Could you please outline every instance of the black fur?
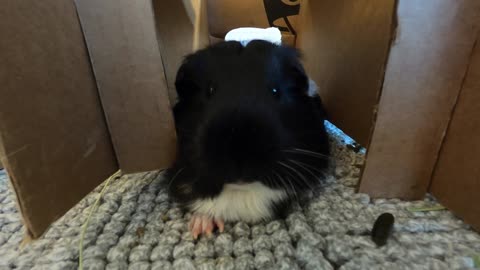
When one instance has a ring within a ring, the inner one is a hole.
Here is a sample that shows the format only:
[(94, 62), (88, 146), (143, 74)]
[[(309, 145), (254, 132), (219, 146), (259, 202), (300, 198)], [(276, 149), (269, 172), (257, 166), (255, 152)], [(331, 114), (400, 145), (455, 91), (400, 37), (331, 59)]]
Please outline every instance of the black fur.
[(178, 72), (176, 82), (178, 101), (174, 108), (174, 113), (178, 137), (178, 152), (176, 164), (168, 171), (170, 193), (179, 203), (187, 203), (198, 198), (214, 197), (218, 195), (225, 183), (231, 183), (240, 179), (244, 181), (260, 181), (273, 188), (286, 189), (294, 200), (296, 195), (317, 186), (322, 175), (328, 164), (329, 146), (324, 124), (325, 116), (320, 98), (307, 96), (308, 79), (299, 60), (299, 54), (295, 49), (275, 45), (262, 41), (252, 41), (244, 48), (240, 43), (231, 41), (213, 45), (186, 57)]

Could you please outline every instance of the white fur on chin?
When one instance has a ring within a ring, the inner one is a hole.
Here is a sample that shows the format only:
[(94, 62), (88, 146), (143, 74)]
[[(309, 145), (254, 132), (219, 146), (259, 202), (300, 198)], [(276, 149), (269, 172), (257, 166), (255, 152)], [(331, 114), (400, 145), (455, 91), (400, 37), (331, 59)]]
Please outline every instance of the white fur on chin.
[(259, 182), (245, 184), (226, 184), (220, 194), (214, 198), (204, 199), (198, 200), (192, 203), (191, 208), (195, 213), (207, 215), (225, 221), (236, 221), (255, 222), (270, 218), (273, 216), (272, 205), (275, 202), (279, 202), (287, 198), (287, 192), (280, 190), (276, 190), (268, 187)]

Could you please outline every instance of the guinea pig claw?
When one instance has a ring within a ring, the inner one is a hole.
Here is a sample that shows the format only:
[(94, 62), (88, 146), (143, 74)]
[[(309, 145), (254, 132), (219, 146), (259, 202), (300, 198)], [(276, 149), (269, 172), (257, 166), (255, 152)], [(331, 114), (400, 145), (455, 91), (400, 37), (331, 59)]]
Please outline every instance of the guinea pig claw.
[(220, 233), (223, 233), (224, 231), (224, 221), (219, 219), (214, 219), (214, 222), (218, 229)]
[(224, 223), (222, 220), (218, 219), (214, 219), (211, 217), (204, 215), (194, 214), (194, 216), (193, 214), (189, 223), (189, 231), (190, 229), (192, 235), (195, 240), (202, 234), (204, 234), (208, 237), (211, 237), (215, 226), (218, 227), (219, 231), (222, 232), (224, 231)]
[(190, 228), (193, 238), (196, 240), (201, 233), (202, 229), (202, 219), (199, 217), (192, 217), (192, 219), (190, 223), (191, 224), (191, 228)]
[(203, 225), (202, 230), (209, 238), (212, 234), (212, 232), (214, 227), (213, 220), (211, 218), (207, 217), (203, 217)]

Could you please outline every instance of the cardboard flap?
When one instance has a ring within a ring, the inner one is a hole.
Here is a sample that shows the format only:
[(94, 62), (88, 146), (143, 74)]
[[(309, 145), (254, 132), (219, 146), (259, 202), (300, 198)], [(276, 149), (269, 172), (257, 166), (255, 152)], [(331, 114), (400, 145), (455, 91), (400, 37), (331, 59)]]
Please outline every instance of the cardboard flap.
[(422, 0), (400, 0), (398, 10), (398, 34), (390, 53), (375, 126), (367, 156), (365, 168), (361, 182), (360, 191), (368, 193), (374, 197), (398, 197), (406, 199), (416, 199), (423, 198), (428, 188), (433, 170), (453, 109), (464, 79), (477, 33), (480, 4), (478, 0), (451, 1), (447, 0), (426, 1)]
[[(480, 141), (477, 139), (480, 138), (480, 68), (480, 32), (477, 32), (477, 38), (469, 66), (468, 72), (465, 78), (464, 83), (447, 132), (433, 176), (430, 190), (434, 195), (443, 204), (470, 224), (480, 231), (480, 212), (478, 208), (480, 185)], [(480, 28), (480, 18), (477, 19), (477, 29)]]
[[(172, 0), (152, 0), (158, 42), (163, 62), (163, 67), (165, 70), (166, 78), (169, 90), (169, 95), (172, 105), (176, 100), (175, 80), (177, 71), (186, 55), (193, 52), (194, 40), (194, 23), (199, 17), (198, 6), (193, 5), (190, 1), (184, 1)], [(203, 34), (208, 37), (207, 33)]]
[(174, 161), (176, 148), (176, 139), (174, 125), (162, 61), (156, 36), (154, 19), (151, 0), (106, 0), (102, 1), (92, 0), (77, 0), (76, 4), (88, 47), (102, 102), (116, 154), (120, 167), (124, 172), (135, 172), (167, 168)]
[(372, 0), (331, 1), (303, 0), (300, 11), (297, 47), (304, 53), (304, 62), (306, 70), (319, 87), (319, 91), (332, 122), (363, 146), (367, 146), (374, 117), (374, 110), (378, 100), (378, 95), (381, 89), (384, 76), (384, 69), (388, 56), (388, 52), (395, 28), (395, 0)]
[(73, 1), (46, 0), (42, 1), (25, 0), (3, 2), (0, 11), (0, 33), (3, 38), (0, 44), (0, 157), (7, 170), (16, 193), (20, 209), (29, 235), (34, 238), (40, 237), (50, 224), (62, 215), (94, 188), (118, 169), (91, 68)]

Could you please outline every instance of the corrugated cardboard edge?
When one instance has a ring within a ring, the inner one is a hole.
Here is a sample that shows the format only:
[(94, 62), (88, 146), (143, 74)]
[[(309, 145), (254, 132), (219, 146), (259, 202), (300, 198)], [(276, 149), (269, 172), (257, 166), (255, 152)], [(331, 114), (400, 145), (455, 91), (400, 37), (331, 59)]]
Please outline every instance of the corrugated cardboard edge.
[(25, 207), (21, 200), (18, 198), (20, 198), (20, 194), (18, 192), (19, 188), (16, 183), (18, 182), (12, 177), (14, 176), (9, 176), (10, 178), (10, 185), (15, 194), (15, 198), (16, 204), (18, 207), (22, 222), (25, 227), (25, 234), (22, 243), (27, 243), (31, 242), (34, 238), (34, 234), (32, 230), (31, 229), (33, 225), (32, 224), (28, 215), (25, 214)]
[(21, 247), (22, 247), (31, 242), (33, 238), (33, 233), (31, 230), (32, 224), (29, 219), (29, 216), (25, 215), (25, 207), (22, 202), (19, 198), (18, 187), (15, 180), (13, 178), (8, 172), (8, 159), (6, 158), (5, 149), (2, 142), (3, 141), (2, 137), (2, 133), (0, 131), (0, 161), (5, 165), (5, 169), (7, 173), (9, 180), (9, 187), (15, 194), (14, 198), (21, 218), (22, 223), (26, 229), (22, 240)]
[(209, 45), (210, 43), (209, 37), (208, 33), (209, 33), (208, 17), (207, 4), (207, 0), (198, 0), (193, 4), (195, 4), (194, 9), (196, 12), (194, 27), (193, 39), (192, 50), (196, 51)]
[[(378, 105), (381, 99), (382, 93), (383, 88), (386, 76), (386, 71), (388, 63), (391, 50), (396, 40), (398, 27), (398, 8), (399, 0), (395, 0), (393, 12), (392, 17), (391, 31), (391, 35), (389, 45), (387, 49), (385, 61), (382, 70), (383, 75), (379, 83), (379, 88), (377, 94), (377, 100), (376, 105), (374, 109), (373, 117), (370, 131), (370, 135), (366, 146), (366, 149), (369, 149), (372, 140), (372, 136), (375, 130), (378, 113)], [(365, 161), (362, 167), (361, 166), (360, 178), (359, 182), (356, 187), (356, 192), (359, 192), (362, 181), (365, 168), (368, 162), (368, 157), (369, 151), (367, 150), (365, 156)]]
[[(440, 147), (437, 152), (436, 157), (436, 161), (430, 177), (432, 180), (438, 168), (439, 158), (441, 154), (444, 149), (447, 134), (450, 129), (452, 124), (452, 120), (458, 105), (461, 94), (462, 95), (466, 81), (467, 81), (470, 70), (473, 61), (470, 61), (465, 71), (458, 94), (456, 97), (454, 104), (449, 115), (448, 123), (446, 128), (443, 133), (441, 138), (442, 142)], [(479, 34), (477, 34), (477, 37), (474, 43), (473, 43), (469, 58), (472, 59), (475, 53), (475, 49), (476, 49), (478, 44)], [(428, 186), (428, 190), (431, 190), (433, 182), (431, 181)]]
[[(28, 218), (28, 216), (24, 215), (25, 210), (23, 205), (19, 199), (19, 194), (17, 193), (17, 189), (14, 185), (15, 181), (10, 181), (11, 190), (13, 190), (15, 194), (15, 198), (16, 204), (18, 207), (21, 217), (22, 223), (26, 229), (22, 240), (19, 246), (20, 251), (21, 250), (26, 246), (32, 242), (35, 241), (33, 234), (33, 233), (30, 229), (32, 225)], [(49, 230), (47, 228), (44, 233)], [(39, 238), (42, 236), (38, 237)]]
[[(22, 243), (30, 243), (33, 238), (33, 233), (30, 228), (32, 227), (31, 223), (29, 219), (29, 216), (25, 215), (25, 207), (22, 202), (19, 198), (18, 187), (16, 183), (13, 178), (15, 176), (8, 174), (8, 161), (5, 148), (3, 142), (3, 134), (4, 133), (0, 132), (0, 169), (5, 169), (7, 173), (9, 179), (8, 180), (10, 189), (13, 190), (14, 194), (15, 194), (14, 198), (23, 224), (26, 229), (24, 237)], [(4, 168), (2, 164), (4, 164)]]
[[(471, 60), (469, 64), (451, 116), (449, 124), (444, 136), (444, 140), (438, 155), (437, 161), (433, 170), (429, 190), (434, 196), (439, 201), (476, 230), (480, 232), (480, 217), (475, 203), (478, 201), (478, 194), (474, 194), (480, 189), (480, 182), (476, 181), (480, 176), (478, 172), (471, 171), (472, 167), (468, 167), (466, 171), (464, 168), (451, 168), (441, 166), (449, 166), (459, 161), (451, 158), (451, 154), (460, 153), (465, 153), (465, 155), (477, 155), (476, 160), (478, 159), (478, 152), (464, 152), (466, 148), (461, 148), (457, 150), (456, 143), (454, 148), (449, 141), (450, 136), (459, 138), (458, 131), (459, 125), (454, 123), (455, 120), (465, 122), (465, 119), (454, 118), (456, 113), (465, 113), (465, 108), (471, 108), (472, 102), (468, 105), (464, 105), (466, 97), (463, 96), (465, 91), (473, 91), (470, 85), (468, 85), (471, 80), (477, 80), (472, 83), (478, 85), (480, 80), (478, 76), (474, 77), (470, 72), (476, 74), (480, 73), (480, 45), (479, 41), (480, 37), (480, 30), (479, 30), (470, 55)], [(456, 174), (459, 170), (463, 172), (463, 177), (460, 172), (460, 179), (452, 183), (450, 183), (453, 178), (451, 174)], [(462, 185), (470, 185), (467, 189)], [(478, 131), (472, 135), (478, 135)], [(470, 92), (464, 95), (473, 94)], [(466, 134), (465, 129), (462, 134)], [(478, 150), (478, 145), (474, 148)], [(468, 130), (468, 127), (463, 128)], [(466, 132), (473, 132), (469, 130)]]
[[(108, 119), (104, 109), (104, 102), (101, 96), (101, 93), (98, 91), (99, 87), (95, 72), (87, 42), (86, 38), (85, 38), (83, 26), (81, 22), (81, 19), (78, 13), (78, 11), (76, 7), (76, 0), (72, 0), (75, 6), (76, 18), (79, 22), (79, 26), (82, 32), (82, 39), (88, 55), (88, 61), (90, 65), (92, 72), (92, 77), (93, 75), (95, 85), (97, 89), (98, 99), (102, 107), (104, 122), (107, 123), (106, 128), (107, 126), (107, 132), (109, 137), (113, 140), (112, 134), (111, 133), (110, 126), (108, 125)], [(117, 155), (115, 147), (111, 147), (115, 155), (115, 159), (117, 164), (119, 164), (118, 155)], [(113, 141), (112, 144), (113, 146)]]

